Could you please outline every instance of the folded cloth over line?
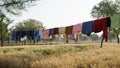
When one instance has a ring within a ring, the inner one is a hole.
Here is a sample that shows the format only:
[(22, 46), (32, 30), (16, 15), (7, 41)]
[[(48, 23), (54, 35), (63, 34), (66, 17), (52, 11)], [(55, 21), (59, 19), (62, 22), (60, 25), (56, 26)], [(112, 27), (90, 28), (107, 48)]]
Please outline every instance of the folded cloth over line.
[(87, 34), (89, 37), (90, 35), (94, 30), (94, 28), (93, 21), (86, 21), (88, 22), (83, 22), (82, 27), (82, 32), (83, 34)]
[(67, 34), (72, 34), (73, 26), (67, 26), (65, 32)]
[(108, 18), (103, 18), (101, 19), (95, 20), (94, 23), (94, 31), (95, 33), (99, 32), (103, 30), (103, 37), (104, 37), (106, 42), (107, 42), (108, 34), (108, 29), (107, 24)]
[(81, 23), (79, 24), (73, 25), (73, 27), (72, 34), (76, 34), (81, 32), (82, 28), (82, 24)]

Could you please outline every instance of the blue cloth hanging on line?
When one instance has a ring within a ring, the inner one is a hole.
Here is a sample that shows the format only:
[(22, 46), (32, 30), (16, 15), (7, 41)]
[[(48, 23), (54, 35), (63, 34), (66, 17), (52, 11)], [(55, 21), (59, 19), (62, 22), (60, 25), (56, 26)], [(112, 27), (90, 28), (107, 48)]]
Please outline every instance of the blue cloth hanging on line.
[(52, 29), (49, 29), (49, 35), (54, 35), (55, 33), (54, 32), (54, 28), (50, 28)]
[(34, 40), (34, 30), (30, 30), (29, 32), (28, 30), (28, 37), (30, 41), (30, 39)]
[(10, 39), (15, 40), (16, 40), (16, 31), (12, 31), (11, 33), (11, 37), (13, 38)]
[(20, 38), (22, 38), (26, 36), (26, 31), (19, 31), (20, 33)]
[(37, 41), (38, 42), (42, 40), (43, 29), (39, 29), (41, 30), (38, 30), (38, 34)]
[(82, 27), (82, 32), (83, 34), (87, 34), (89, 37), (90, 35), (94, 30), (94, 26), (93, 21), (86, 21), (88, 22), (83, 22)]

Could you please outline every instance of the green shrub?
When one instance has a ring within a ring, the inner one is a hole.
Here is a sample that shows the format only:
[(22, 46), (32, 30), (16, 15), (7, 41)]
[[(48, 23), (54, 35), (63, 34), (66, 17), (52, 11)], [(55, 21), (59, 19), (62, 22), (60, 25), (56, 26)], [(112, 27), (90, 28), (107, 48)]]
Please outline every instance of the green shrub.
[(56, 53), (55, 52), (55, 51), (51, 49), (46, 49), (42, 51), (42, 55), (46, 55), (44, 56), (49, 55)]

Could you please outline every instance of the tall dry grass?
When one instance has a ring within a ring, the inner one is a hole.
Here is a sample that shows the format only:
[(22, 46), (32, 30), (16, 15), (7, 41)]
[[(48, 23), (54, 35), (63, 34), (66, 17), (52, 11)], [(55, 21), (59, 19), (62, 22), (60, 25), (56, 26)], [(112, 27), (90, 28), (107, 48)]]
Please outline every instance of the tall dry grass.
[(115, 43), (105, 43), (103, 46), (103, 48), (99, 48), (99, 43), (88, 43), (84, 44), (64, 44), (65, 46), (33, 46), (19, 47), (8, 47), (0, 48), (0, 68), (120, 68), (120, 45)]

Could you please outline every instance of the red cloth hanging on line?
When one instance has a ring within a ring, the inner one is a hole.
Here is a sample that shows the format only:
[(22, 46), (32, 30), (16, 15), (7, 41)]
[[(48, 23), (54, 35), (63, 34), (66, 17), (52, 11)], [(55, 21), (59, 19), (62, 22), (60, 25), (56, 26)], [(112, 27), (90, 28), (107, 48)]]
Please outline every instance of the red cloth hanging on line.
[(108, 36), (108, 29), (107, 24), (108, 18), (103, 18), (101, 19), (95, 20), (94, 23), (94, 31), (95, 33), (99, 32), (103, 30), (103, 37), (104, 37), (106, 42), (107, 42)]

